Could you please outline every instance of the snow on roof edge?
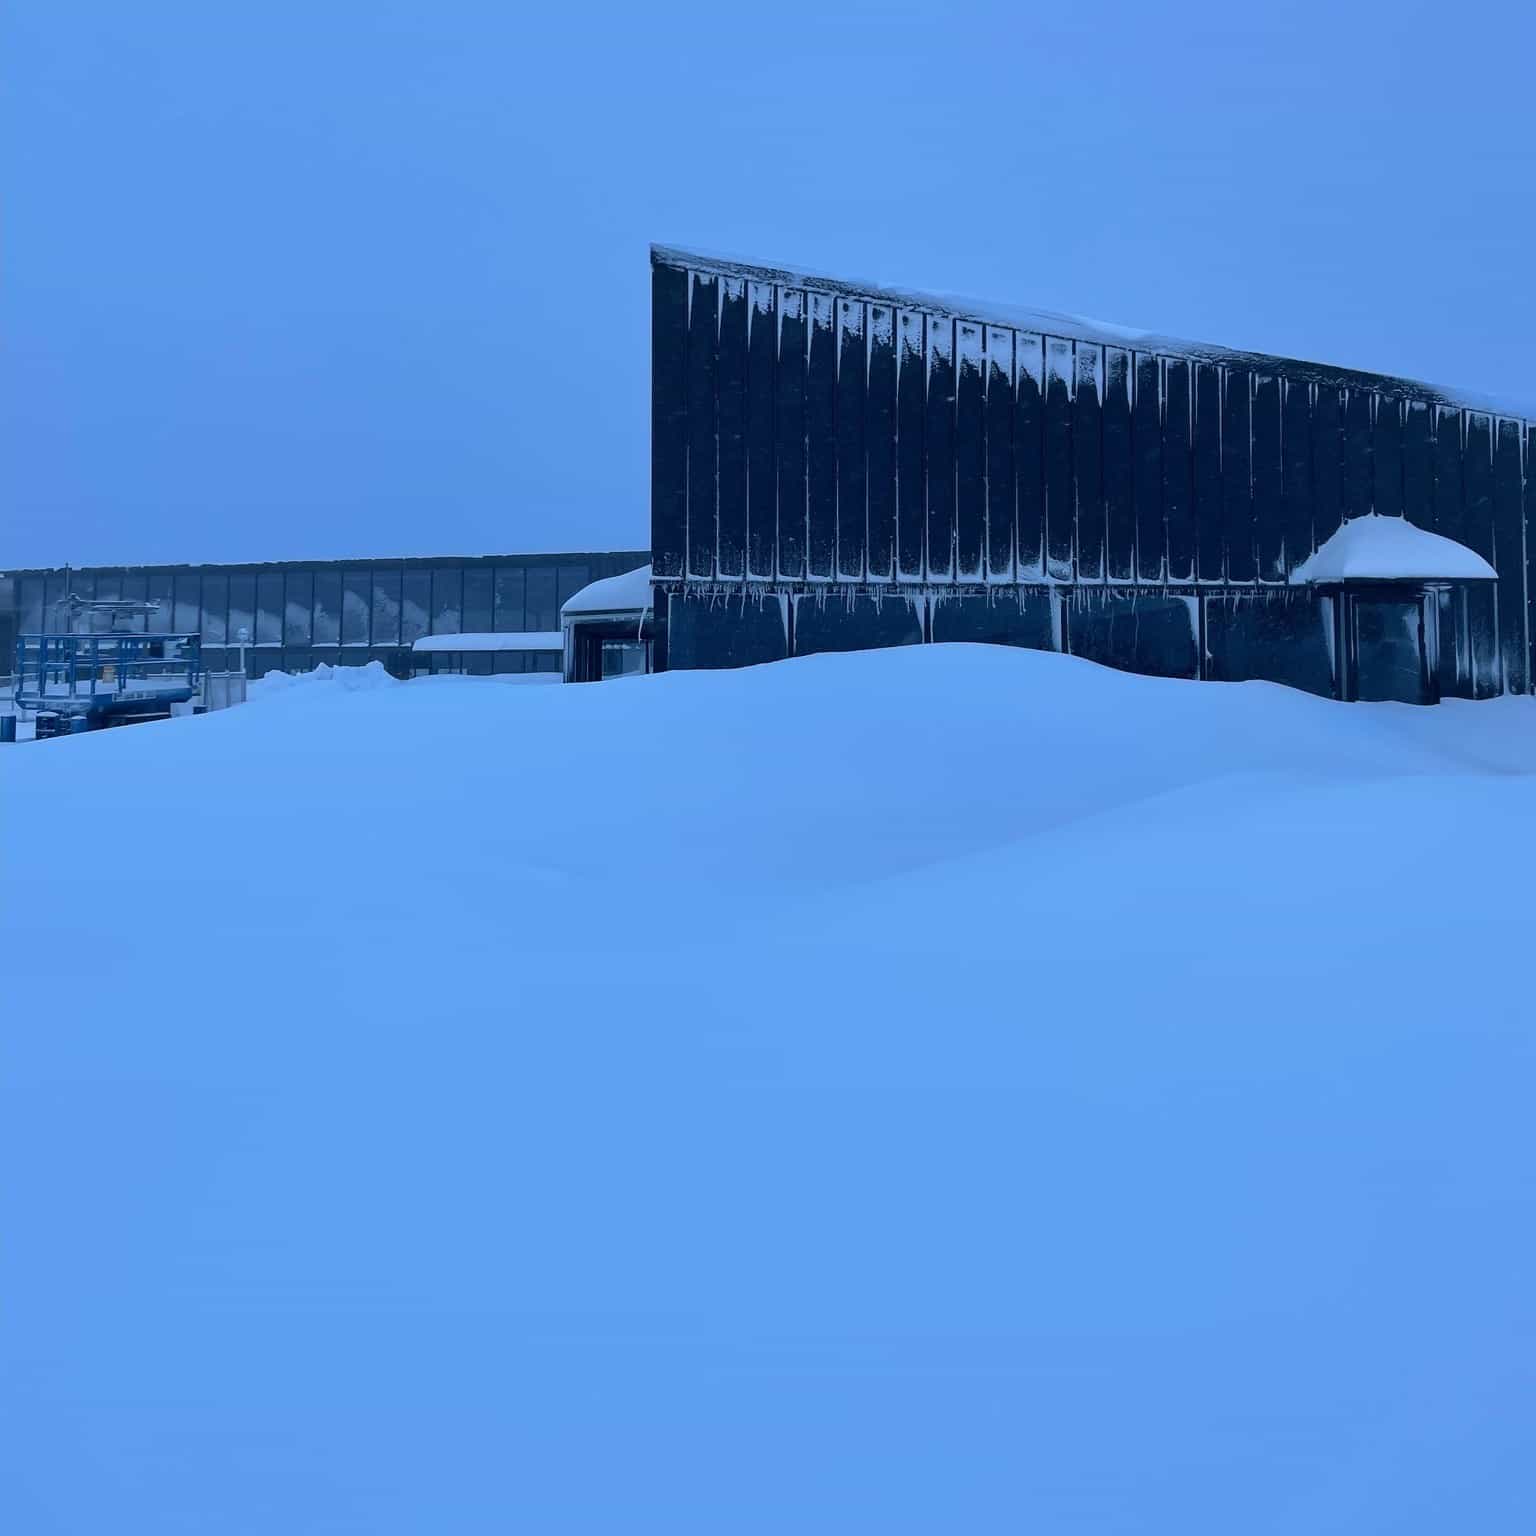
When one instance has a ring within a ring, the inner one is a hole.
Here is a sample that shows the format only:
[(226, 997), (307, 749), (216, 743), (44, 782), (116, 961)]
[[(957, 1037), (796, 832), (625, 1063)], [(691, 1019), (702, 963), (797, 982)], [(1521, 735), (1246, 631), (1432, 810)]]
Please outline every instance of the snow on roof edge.
[(630, 571), (594, 581), (579, 590), (562, 605), (561, 616), (614, 612), (643, 612), (652, 606), (652, 566), (648, 563)]
[(850, 296), (882, 298), (895, 305), (940, 313), (957, 318), (1008, 326), (1076, 340), (1243, 365), (1259, 372), (1332, 377), (1423, 398), (1427, 401), (1536, 424), (1536, 401), (1490, 395), (1464, 388), (1436, 385), (1428, 381), (1135, 329), (1072, 314), (858, 279), (840, 278), (814, 270), (653, 242), (650, 247), (652, 264), (700, 267), (722, 273), (791, 286), (806, 286)]
[(1345, 521), (1289, 578), (1292, 585), (1328, 584), (1352, 581), (1465, 581), (1497, 579), (1495, 568), (1475, 551), (1447, 537), (1420, 529), (1403, 518), (1369, 514)]
[(563, 649), (563, 635), (561, 631), (541, 631), (537, 632), (474, 632), (458, 634), (437, 634), (419, 637), (412, 644), (412, 652), (431, 653), (517, 651), (559, 651)]

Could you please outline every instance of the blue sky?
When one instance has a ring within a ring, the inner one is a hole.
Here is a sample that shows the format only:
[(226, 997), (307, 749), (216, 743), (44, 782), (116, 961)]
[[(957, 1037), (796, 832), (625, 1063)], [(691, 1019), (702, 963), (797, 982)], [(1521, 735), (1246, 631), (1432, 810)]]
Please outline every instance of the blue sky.
[(809, 6), (529, 7), (479, 0), (8, 0), (0, 25), (0, 563), (136, 563), (644, 546), (648, 540), (648, 243), (652, 239), (1104, 318), (1170, 333), (1424, 378), (1519, 400), (1536, 399), (1536, 9), (1527, 5)]

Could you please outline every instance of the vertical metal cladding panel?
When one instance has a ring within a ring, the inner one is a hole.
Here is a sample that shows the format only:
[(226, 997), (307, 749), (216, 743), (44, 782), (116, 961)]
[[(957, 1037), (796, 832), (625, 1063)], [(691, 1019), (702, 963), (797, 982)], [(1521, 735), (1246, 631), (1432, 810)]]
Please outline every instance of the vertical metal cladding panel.
[(1433, 491), (1434, 531), (1459, 542), (1463, 540), (1465, 526), (1462, 460), (1464, 429), (1463, 412), (1452, 407), (1436, 405), (1433, 412), (1433, 433), (1432, 454), (1434, 481)]
[(1257, 577), (1262, 582), (1277, 583), (1285, 580), (1282, 450), (1281, 383), (1276, 375), (1259, 375), (1254, 378), (1252, 405), (1252, 479)]
[(1220, 367), (1200, 362), (1195, 369), (1195, 417), (1194, 478), (1196, 529), (1196, 579), (1202, 582), (1221, 582), (1224, 578), (1223, 547), (1224, 512), (1222, 503), (1221, 414), (1222, 384)]
[(1284, 550), (1283, 567), (1287, 575), (1308, 557), (1312, 549), (1312, 470), (1311, 387), (1308, 383), (1287, 379), (1282, 381), (1282, 458)]
[(1167, 579), (1167, 557), (1163, 499), (1163, 387), (1161, 363), (1155, 354), (1137, 353), (1135, 358), (1132, 421), (1134, 468), (1135, 539), (1138, 578), (1145, 583), (1160, 583)]
[(900, 580), (920, 581), (925, 575), (926, 490), (925, 469), (926, 370), (924, 315), (904, 309), (897, 316), (897, 567)]
[(1106, 532), (1102, 479), (1102, 405), (1103, 349), (1095, 344), (1080, 342), (1076, 344), (1074, 361), (1073, 458), (1077, 552), (1077, 580), (1084, 582), (1100, 582), (1104, 580)]
[(865, 413), (867, 378), (867, 356), (864, 303), (842, 297), (838, 302), (838, 355), (836, 425), (837, 455), (837, 575), (842, 579), (858, 582), (864, 579), (867, 541), (867, 481), (865, 447)]
[[(1494, 561), (1493, 472), (1493, 424), (1490, 416), (1481, 412), (1469, 412), (1466, 417), (1463, 474), (1465, 523), (1463, 541), (1487, 560)], [(1474, 697), (1494, 696), (1501, 688), (1494, 595), (1485, 584), (1470, 587), (1467, 596)]]
[(1072, 426), (1073, 347), (1071, 341), (1048, 337), (1045, 342), (1044, 453), (1047, 549), (1047, 574), (1051, 580), (1069, 582), (1073, 579), (1074, 533)]
[(1128, 583), (1135, 578), (1135, 507), (1134, 503), (1131, 422), (1131, 353), (1121, 348), (1107, 347), (1104, 352), (1104, 394), (1102, 408), (1102, 486), (1106, 518), (1106, 544), (1105, 567), (1108, 580)]
[(834, 576), (837, 490), (837, 456), (835, 406), (837, 370), (834, 299), (827, 295), (808, 290), (810, 334), (806, 397), (808, 480), (808, 575), (813, 579), (829, 580)]
[(1043, 391), (1044, 369), (1043, 338), (1034, 332), (1019, 332), (1015, 339), (1015, 418), (1013, 440), (1015, 476), (1018, 575), (1020, 580), (1042, 580), (1045, 575), (1045, 495)]
[(687, 362), (688, 358), (688, 274), (678, 268), (656, 264), (652, 269), (652, 421), (651, 538), (653, 571), (659, 579), (674, 579), (683, 575), (686, 549), (688, 476)]
[(1071, 594), (1068, 632), (1070, 653), (1106, 665), (1146, 675), (1193, 678), (1199, 673), (1197, 598), (1131, 590), (1079, 589)]
[(1525, 547), (1522, 508), (1522, 462), (1521, 425), (1517, 420), (1498, 419), (1495, 430), (1493, 478), (1494, 563), (1498, 574), (1498, 624), (1503, 686), (1506, 692), (1525, 693), (1528, 688), (1528, 648), (1526, 630)]
[(745, 572), (747, 489), (746, 401), (748, 326), (746, 283), (741, 278), (722, 277), (717, 368), (718, 471), (717, 570), (723, 579), (740, 579)]
[(1527, 686), (1536, 692), (1536, 542), (1529, 525), (1532, 515), (1536, 513), (1536, 425), (1527, 428), (1525, 450), (1523, 531), (1525, 535), (1528, 657), (1527, 668)]
[(894, 577), (896, 531), (896, 363), (893, 308), (887, 304), (871, 304), (869, 316), (866, 426), (868, 521), (868, 569), (871, 580), (888, 581)]
[(955, 446), (956, 462), (956, 563), (958, 579), (974, 583), (983, 579), (986, 530), (985, 362), (981, 324), (961, 320), (956, 323), (957, 393)]
[(782, 290), (779, 295), (778, 355), (775, 400), (775, 427), (778, 480), (778, 531), (777, 570), (782, 579), (801, 580), (806, 575), (807, 503), (806, 424), (807, 344), (806, 294), (798, 290)]
[(1016, 530), (1015, 525), (1016, 499), (1013, 446), (1015, 406), (1014, 376), (1016, 365), (1014, 332), (1008, 328), (989, 326), (985, 334), (986, 369), (986, 408), (987, 576), (992, 581), (1009, 582), (1015, 579)]
[(1525, 536), (1528, 658), (1527, 663), (1527, 686), (1536, 692), (1536, 542), (1529, 525), (1532, 515), (1536, 513), (1536, 425), (1527, 428), (1525, 448), (1524, 495), (1522, 526)]
[(786, 599), (761, 589), (738, 588), (727, 596), (686, 589), (669, 596), (667, 622), (668, 666), (675, 669), (734, 668), (783, 659), (787, 654)]
[(1044, 650), (1057, 650), (1059, 633), (1054, 592), (1037, 586), (998, 587), (983, 594), (956, 593), (936, 596), (932, 599), (931, 636), (934, 643), (957, 642), (997, 644)]
[(1344, 431), (1341, 509), (1344, 518), (1349, 519), (1371, 513), (1373, 492), (1372, 447), (1374, 423), (1374, 392), (1359, 388), (1349, 388), (1344, 403)]
[(1287, 588), (1275, 590), (1210, 595), (1204, 598), (1208, 678), (1224, 681), (1268, 680), (1328, 697), (1334, 696), (1330, 601), (1311, 588)]
[(927, 508), (927, 569), (930, 580), (944, 581), (953, 580), (954, 566), (955, 480), (955, 404), (954, 321), (931, 315), (927, 319), (926, 476)]
[(1429, 406), (1425, 401), (1409, 399), (1404, 404), (1402, 457), (1403, 515), (1417, 527), (1433, 532), (1433, 464)]
[(1251, 418), (1251, 375), (1244, 369), (1227, 369), (1224, 381), (1222, 444), (1222, 480), (1224, 541), (1228, 580), (1235, 582), (1252, 582), (1256, 575), (1252, 489)]
[(718, 340), (719, 279), (707, 274), (692, 273), (689, 312), (688, 383), (689, 460), (688, 481), (688, 574), (709, 579), (714, 575), (717, 525), (717, 428), (715, 383)]
[(770, 579), (774, 576), (777, 532), (777, 479), (775, 459), (775, 368), (778, 329), (776, 291), (772, 284), (752, 281), (748, 288), (748, 325), (747, 436), (748, 468), (747, 544), (746, 572), (749, 578)]
[(1342, 451), (1343, 398), (1339, 388), (1328, 385), (1317, 385), (1314, 392), (1312, 430), (1313, 466), (1313, 546), (1318, 548), (1340, 527), (1343, 513)]
[(1375, 404), (1375, 416), (1373, 434), (1373, 510), (1380, 515), (1402, 516), (1404, 507), (1403, 476), (1403, 400), (1393, 395), (1378, 395)]
[(832, 589), (794, 597), (794, 655), (891, 647), (922, 643), (921, 596), (886, 591), (875, 595)]
[(1168, 579), (1173, 582), (1191, 582), (1195, 574), (1195, 530), (1194, 511), (1191, 364), (1183, 358), (1167, 358), (1164, 365), (1165, 396), (1162, 485), (1168, 556)]

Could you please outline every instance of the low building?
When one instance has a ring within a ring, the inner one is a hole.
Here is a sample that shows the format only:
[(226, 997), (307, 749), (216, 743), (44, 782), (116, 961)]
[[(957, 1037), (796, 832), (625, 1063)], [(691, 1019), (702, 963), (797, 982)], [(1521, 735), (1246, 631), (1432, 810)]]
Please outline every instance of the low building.
[[(1410, 381), (1109, 327), (1077, 318), (926, 295), (657, 247), (652, 250), (652, 534), (654, 647), (659, 668), (724, 667), (822, 651), (943, 641), (980, 641), (1063, 651), (1132, 671), (1186, 678), (1266, 679), (1341, 698), (1483, 697), (1532, 687), (1536, 541), (1528, 540), (1533, 425), (1512, 409)], [(1340, 531), (1364, 519), (1442, 539), (1432, 566), (1358, 591), (1314, 565)]]
[[(0, 671), (9, 671), (16, 634), (57, 632), (64, 597), (155, 602), (157, 610), (133, 621), (138, 632), (200, 633), (205, 666), (214, 673), (242, 666), (253, 679), (273, 670), (304, 672), (322, 663), (360, 665), (375, 659), (402, 678), (421, 670), (416, 641), (442, 635), (560, 635), (560, 605), (593, 580), (631, 570), (648, 559), (645, 550), (231, 565), (25, 569), (0, 572)], [(428, 666), (478, 673), (560, 671), (560, 640), (551, 648), (520, 645), (488, 649), (461, 646), (428, 658)]]
[(561, 605), (565, 681), (584, 682), (648, 673), (653, 670), (652, 626), (652, 571), (648, 563), (626, 573), (596, 580)]

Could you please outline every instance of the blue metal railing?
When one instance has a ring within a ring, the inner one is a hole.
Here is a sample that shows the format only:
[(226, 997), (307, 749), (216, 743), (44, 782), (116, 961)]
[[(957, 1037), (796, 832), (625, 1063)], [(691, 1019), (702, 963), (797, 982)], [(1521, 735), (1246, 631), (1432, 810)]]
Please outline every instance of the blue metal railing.
[(202, 664), (198, 634), (26, 634), (16, 638), (14, 700), (20, 710), (94, 714), (154, 700), (167, 704), (191, 699), (201, 686)]

